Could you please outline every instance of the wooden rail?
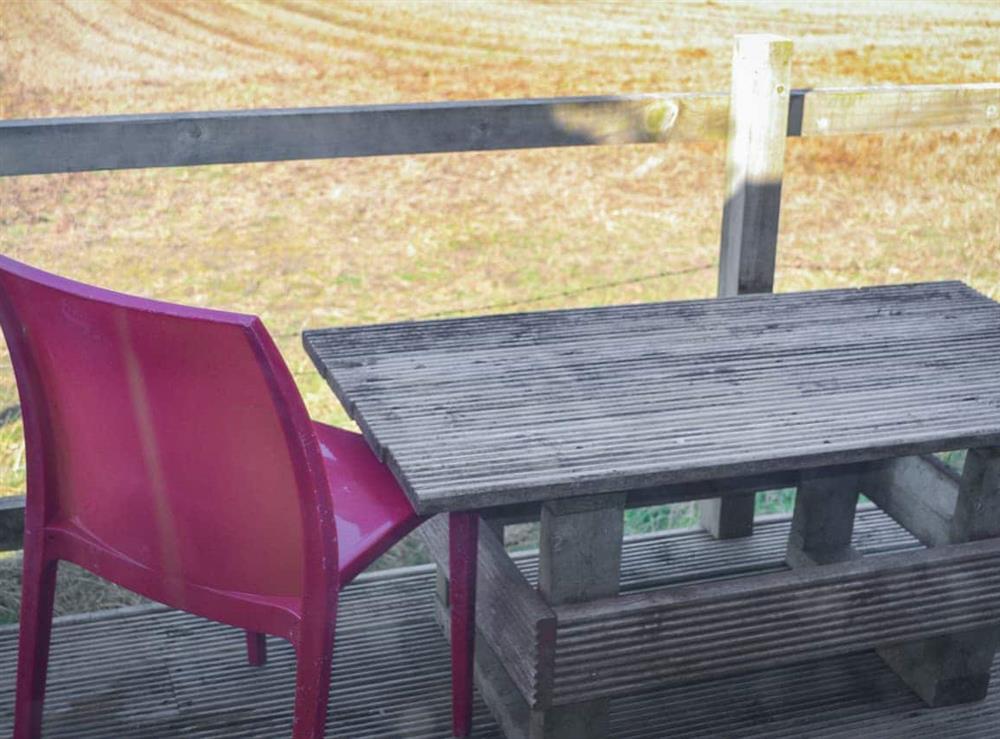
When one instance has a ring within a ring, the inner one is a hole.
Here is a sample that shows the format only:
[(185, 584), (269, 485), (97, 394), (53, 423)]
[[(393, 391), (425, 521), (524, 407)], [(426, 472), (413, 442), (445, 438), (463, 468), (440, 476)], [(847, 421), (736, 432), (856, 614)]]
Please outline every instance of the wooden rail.
[[(315, 108), (178, 113), (0, 121), (0, 176), (157, 167), (494, 150), (725, 139), (729, 123), (729, 95), (725, 93), (669, 93), (644, 95), (477, 101)], [(788, 96), (787, 133), (790, 137), (891, 132), (910, 128), (1000, 126), (1000, 83), (962, 85), (793, 90)]]

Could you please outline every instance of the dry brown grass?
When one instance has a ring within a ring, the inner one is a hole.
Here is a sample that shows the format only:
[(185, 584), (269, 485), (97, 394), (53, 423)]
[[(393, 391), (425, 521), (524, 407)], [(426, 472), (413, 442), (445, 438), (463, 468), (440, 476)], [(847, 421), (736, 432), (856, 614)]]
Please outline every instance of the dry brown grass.
[[(712, 295), (722, 199), (723, 149), (715, 143), (328, 161), (27, 177), (0, 181), (0, 250), (33, 264), (105, 286), (162, 298), (260, 313), (276, 335), (314, 415), (337, 423), (347, 422), (309, 366), (296, 336), (301, 328), (483, 310), (507, 310)], [(724, 90), (728, 87), (731, 38), (737, 32), (775, 31), (794, 39), (793, 83), (798, 86), (976, 82), (1000, 80), (1000, 7), (993, 3), (562, 3), (282, 2), (6, 0), (0, 7), (0, 115), (6, 119), (42, 116), (648, 91)], [(1000, 297), (1000, 129), (789, 141), (776, 288), (780, 290), (949, 278), (962, 279), (995, 298)], [(19, 423), (0, 427), (0, 494), (23, 488), (23, 447)], [(0, 356), (0, 409), (17, 402), (9, 365)]]
[[(70, 563), (62, 562), (59, 566), (59, 572), (56, 591), (55, 614), (60, 615), (142, 604), (146, 602), (142, 597), (106, 582)], [(0, 558), (0, 625), (17, 622), (20, 599), (21, 575), (20, 556)]]

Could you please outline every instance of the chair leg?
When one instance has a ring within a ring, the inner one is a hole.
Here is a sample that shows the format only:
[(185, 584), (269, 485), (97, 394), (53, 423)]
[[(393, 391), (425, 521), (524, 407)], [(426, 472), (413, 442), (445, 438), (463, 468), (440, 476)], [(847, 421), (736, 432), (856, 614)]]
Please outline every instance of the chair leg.
[(462, 513), (449, 514), (449, 555), (453, 715), (453, 732), (456, 737), (465, 737), (470, 734), (472, 719), (475, 624), (475, 607), (478, 547), (479, 516), (475, 513)]
[(13, 739), (38, 739), (41, 735), (42, 719), (58, 561), (46, 559), (41, 546), (26, 537), (25, 543), (16, 692)]
[(245, 631), (246, 639), (248, 664), (257, 667), (262, 666), (266, 663), (267, 657), (267, 647), (266, 636), (264, 633), (249, 631)]
[(324, 739), (331, 674), (334, 637), (335, 611), (334, 616), (326, 623), (320, 623), (314, 628), (304, 630), (296, 647), (297, 658), (296, 687), (292, 739)]

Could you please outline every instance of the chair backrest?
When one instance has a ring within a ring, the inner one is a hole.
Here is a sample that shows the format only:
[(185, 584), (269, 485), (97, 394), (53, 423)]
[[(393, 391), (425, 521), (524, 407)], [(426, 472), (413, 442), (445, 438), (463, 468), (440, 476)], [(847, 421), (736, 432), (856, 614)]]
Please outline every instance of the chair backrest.
[(25, 424), (28, 466), (27, 528), (68, 529), (167, 581), (264, 596), (303, 596), (306, 562), (321, 559), (336, 572), (335, 526), (317, 439), (288, 369), (259, 318), (141, 299), (73, 282), (0, 256), (0, 318), (15, 368)]

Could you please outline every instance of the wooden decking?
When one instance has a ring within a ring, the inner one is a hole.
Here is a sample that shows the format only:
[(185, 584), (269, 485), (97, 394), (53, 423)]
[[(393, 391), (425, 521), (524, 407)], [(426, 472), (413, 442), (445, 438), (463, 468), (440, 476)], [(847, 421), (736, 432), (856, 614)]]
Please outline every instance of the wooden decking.
[[(61, 619), (55, 629), (46, 716), (46, 737), (284, 737), (289, 731), (292, 701), (293, 654), (287, 645), (271, 639), (271, 659), (263, 670), (247, 667), (240, 631), (156, 606)], [(866, 652), (817, 662), (664, 689), (612, 701), (612, 736), (623, 739), (667, 736), (996, 737), (1000, 720), (1000, 662), (994, 665), (994, 690), (984, 703), (929, 711), (872, 652)], [(449, 737), (448, 649), (433, 619), (433, 568), (419, 567), (362, 577), (344, 592), (338, 635), (329, 736), (363, 739), (367, 737)], [(788, 521), (779, 518), (760, 524), (753, 538), (718, 542), (698, 531), (640, 537), (626, 542), (622, 579), (625, 590), (781, 569)], [(854, 544), (868, 555), (919, 546), (912, 538), (881, 513), (871, 508), (859, 513)], [(0, 737), (11, 730), (17, 627), (1, 627), (0, 632)], [(475, 737), (501, 737), (481, 702), (477, 702)], [(517, 557), (530, 580), (537, 564), (532, 554)]]
[(507, 506), (589, 494), (597, 495), (957, 449), (999, 445), (1000, 305), (956, 281), (539, 312), (305, 331), (304, 347), (381, 459), (390, 466), (419, 513)]

